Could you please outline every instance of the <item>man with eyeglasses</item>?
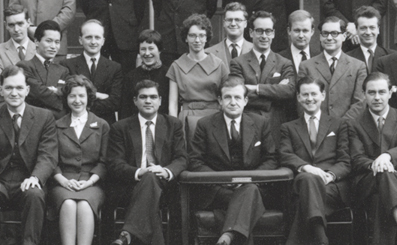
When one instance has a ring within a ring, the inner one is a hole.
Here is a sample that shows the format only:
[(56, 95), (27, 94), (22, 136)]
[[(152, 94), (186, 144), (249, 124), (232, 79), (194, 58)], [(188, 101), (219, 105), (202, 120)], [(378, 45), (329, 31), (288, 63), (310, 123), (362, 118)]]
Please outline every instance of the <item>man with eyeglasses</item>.
[(250, 51), (253, 47), (252, 43), (244, 39), (244, 30), (247, 25), (247, 20), (248, 14), (244, 5), (238, 2), (233, 2), (228, 4), (227, 4), (224, 10), (225, 12), (225, 16), (223, 26), (226, 32), (226, 38), (219, 43), (207, 49), (206, 48), (206, 52), (212, 53), (222, 60), (226, 65), (229, 70), (230, 60), (235, 58)]
[[(298, 75), (298, 79), (305, 77), (319, 78), (324, 83), (327, 96), (321, 106), (322, 111), (326, 114), (338, 118), (347, 118), (354, 119), (362, 111), (364, 98), (361, 89), (363, 81), (367, 75), (366, 66), (363, 62), (347, 55), (342, 51), (342, 44), (346, 38), (346, 23), (337, 17), (333, 16), (327, 18), (319, 25), (320, 35), (320, 41), (324, 51), (320, 54), (300, 64)], [(298, 111), (302, 111), (302, 107), (298, 107)]]
[(379, 35), (380, 30), (381, 16), (378, 10), (370, 6), (362, 6), (356, 10), (355, 19), (355, 23), (357, 31), (357, 34), (360, 40), (360, 46), (346, 53), (349, 55), (364, 62), (367, 66), (367, 72), (370, 73), (376, 71), (376, 64), (380, 57), (388, 55), (396, 51), (388, 49), (382, 47), (377, 44), (377, 39)]
[(280, 138), (280, 125), (287, 120), (287, 114), (285, 110), (285, 101), (292, 99), (295, 94), (295, 79), (293, 66), (291, 61), (272, 51), (271, 46), (275, 33), (274, 27), (275, 19), (272, 14), (265, 11), (258, 11), (252, 15), (249, 20), (250, 34), (253, 40), (253, 50), (230, 61), (230, 69), (232, 74), (242, 77), (249, 92), (248, 96), (249, 100), (245, 110), (262, 115), (270, 119), (271, 129), (274, 140), (277, 146)]

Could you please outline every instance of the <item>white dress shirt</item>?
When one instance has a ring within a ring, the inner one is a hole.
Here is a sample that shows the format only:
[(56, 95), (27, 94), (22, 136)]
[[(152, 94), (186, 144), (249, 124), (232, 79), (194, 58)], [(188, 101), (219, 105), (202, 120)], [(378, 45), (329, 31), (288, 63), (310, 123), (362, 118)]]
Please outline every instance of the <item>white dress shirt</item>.
[[(297, 72), (298, 70), (299, 72), (299, 66), (302, 60), (303, 56), (301, 53), (302, 50), (301, 50), (297, 48), (292, 44), (291, 45), (291, 52), (294, 63)], [(309, 58), (310, 60), (310, 50), (309, 45), (304, 49), (303, 50), (308, 60)]]
[(226, 124), (230, 139), (232, 139), (231, 130), (231, 124), (232, 120), (235, 120), (236, 124), (235, 122), (235, 127), (237, 132), (240, 133), (240, 126), (242, 117), (240, 115), (238, 118), (232, 119), (228, 117), (224, 114), (224, 117)]
[(83, 55), (85, 58), (88, 68), (90, 71), (91, 73), (91, 68), (93, 61), (90, 59), (94, 58), (96, 59), (95, 64), (96, 69), (98, 67), (98, 63), (100, 58), (100, 53), (96, 54), (97, 55), (90, 57), (92, 56), (89, 56), (84, 50)]
[(383, 117), (383, 124), (384, 124), (388, 114), (390, 107), (391, 106), (387, 105), (387, 108), (384, 114), (380, 116), (379, 116), (375, 114), (370, 110), (369, 111), (373, 118), (376, 126), (379, 127), (378, 122), (379, 118), (382, 117)]
[[(37, 53), (35, 54), (38, 59), (39, 59), (43, 66), (44, 66), (44, 62), (47, 60), (39, 54)], [(48, 59), (51, 61), (52, 63), (52, 59)]]
[(252, 49), (254, 52), (255, 56), (256, 56), (259, 63), (260, 64), (262, 60), (261, 55), (264, 54), (265, 56), (265, 61), (267, 60), (270, 52), (271, 51), (270, 48), (264, 53), (261, 53), (256, 50), (254, 48)]
[(16, 113), (15, 113), (11, 111), (7, 108), (11, 117), (11, 119), (13, 118), (14, 114), (20, 114), (20, 116), (17, 120), (17, 123), (20, 129), (22, 121), (22, 120), (25, 108), (26, 108), (26, 104), (24, 102), (21, 106), (21, 108), (20, 112)]
[(339, 53), (334, 56), (329, 55), (324, 49), (324, 54), (330, 68), (330, 66), (331, 66), (333, 62), (332, 57), (336, 57), (338, 59), (335, 62), (335, 64), (334, 68), (336, 69), (338, 63), (340, 59), (340, 57), (342, 53), (341, 49), (339, 52)]
[[(244, 40), (242, 37), (240, 41), (235, 42), (237, 51), (237, 56), (240, 56), (242, 51), (242, 47)], [(233, 44), (233, 42), (226, 38), (226, 46), (228, 47), (230, 54), (231, 54), (233, 47), (231, 44)]]
[(372, 50), (374, 55), (375, 55), (375, 50), (377, 46), (376, 42), (375, 45), (372, 47), (368, 48), (361, 45), (360, 46), (361, 49), (364, 55), (367, 66), (368, 66), (368, 60), (370, 56), (370, 54), (368, 50), (370, 49)]
[(79, 139), (86, 123), (88, 119), (88, 112), (86, 111), (79, 117), (75, 117), (72, 112), (71, 117), (71, 122), (70, 127), (73, 127), (77, 137)]
[(25, 42), (20, 44), (16, 42), (11, 38), (12, 41), (17, 51), (19, 52), (18, 48), (20, 47), (18, 46), (22, 46), (24, 48), (22, 49), (24, 54), (26, 55), (27, 50), (29, 41), (28, 37)]
[[(319, 128), (319, 123), (321, 116), (321, 110), (320, 110), (314, 115), (312, 115), (316, 118), (312, 121), (314, 121), (315, 126), (317, 133)], [(309, 133), (310, 131), (310, 126), (309, 121), (312, 116), (308, 114), (305, 111), (304, 113), (304, 117), (307, 125), (308, 131)]]

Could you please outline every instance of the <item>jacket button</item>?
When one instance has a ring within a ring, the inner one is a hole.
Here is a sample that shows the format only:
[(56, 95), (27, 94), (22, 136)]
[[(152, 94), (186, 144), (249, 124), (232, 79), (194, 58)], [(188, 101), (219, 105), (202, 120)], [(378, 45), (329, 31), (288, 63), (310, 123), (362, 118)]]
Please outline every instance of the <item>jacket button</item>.
[(80, 157), (76, 157), (76, 160), (79, 161), (82, 159)]

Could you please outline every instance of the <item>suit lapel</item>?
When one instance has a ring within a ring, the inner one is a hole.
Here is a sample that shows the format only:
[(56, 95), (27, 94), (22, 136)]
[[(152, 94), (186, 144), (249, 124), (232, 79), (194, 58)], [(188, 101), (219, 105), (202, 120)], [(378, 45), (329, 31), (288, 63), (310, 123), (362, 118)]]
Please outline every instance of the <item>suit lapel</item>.
[(69, 113), (68, 116), (66, 116), (60, 119), (56, 122), (57, 127), (63, 129), (62, 132), (62, 133), (72, 141), (78, 145), (80, 144), (79, 140), (78, 140), (77, 136), (73, 127), (70, 127), (71, 121), (71, 116)]
[(332, 78), (332, 75), (330, 71), (329, 65), (325, 57), (324, 53), (322, 53), (314, 59), (317, 59), (315, 60), (316, 68), (319, 72), (324, 78), (328, 83), (330, 83)]
[(270, 51), (270, 52), (266, 60), (266, 63), (260, 77), (260, 83), (265, 83), (266, 81), (266, 77), (268, 76), (270, 77), (272, 71), (276, 64), (276, 60), (274, 52)]
[(307, 127), (307, 125), (303, 116), (299, 119), (300, 120), (295, 121), (296, 129), (297, 133), (300, 137), (309, 155), (313, 157), (312, 154), (312, 150), (310, 141), (309, 134)]
[[(82, 143), (89, 138), (90, 135), (93, 134), (94, 130), (99, 129), (98, 124), (96, 120), (94, 120), (95, 118), (93, 114), (89, 112), (88, 114), (88, 118), (86, 124), (85, 124), (82, 132), (79, 139), (80, 144)], [(95, 123), (98, 125), (90, 127), (93, 124)]]
[(25, 60), (29, 60), (33, 58), (34, 57), (36, 52), (36, 47), (34, 42), (33, 44), (33, 42), (29, 40), (26, 52), (25, 59)]
[(33, 65), (34, 65), (37, 72), (41, 79), (41, 82), (45, 85), (47, 85), (47, 71), (44, 66), (41, 62), (37, 57), (38, 56), (34, 56), (32, 60)]
[(229, 49), (226, 44), (226, 39), (224, 39), (222, 43), (223, 44), (219, 46), (219, 49), (217, 49), (217, 52), (219, 52), (221, 57), (227, 58), (222, 60), (227, 60), (227, 64), (225, 65), (229, 66), (230, 64), (231, 59), (231, 55)]
[(85, 58), (83, 54), (82, 54), (76, 59), (75, 68), (78, 74), (80, 74), (85, 76), (89, 78), (91, 76), (89, 68), (86, 62)]
[(349, 69), (349, 63), (350, 63), (347, 58), (347, 55), (342, 52), (342, 53), (336, 67), (333, 75), (332, 76), (332, 77), (329, 89), (330, 89), (334, 86), (340, 81), (341, 81), (340, 79)]
[(98, 63), (94, 77), (93, 81), (95, 86), (98, 88), (99, 88), (100, 84), (99, 85), (100, 81), (105, 81), (108, 74), (109, 74), (107, 70), (108, 70), (108, 63), (106, 59), (106, 58), (101, 56), (99, 59)]
[(359, 122), (372, 140), (375, 143), (379, 146), (380, 146), (378, 129), (377, 128), (376, 123), (375, 123), (373, 118), (369, 111), (369, 109), (366, 109), (360, 121)]
[(321, 116), (319, 124), (319, 127), (316, 142), (316, 148), (318, 149), (325, 138), (327, 134), (329, 128), (332, 122), (330, 117), (324, 113), (322, 113)]
[(227, 156), (230, 162), (230, 155), (228, 145), (228, 137), (226, 123), (223, 117), (223, 115), (222, 113), (218, 113), (214, 118), (213, 123), (214, 128), (213, 133), (214, 136), (224, 153)]
[(241, 55), (249, 52), (252, 48), (249, 44), (247, 40), (244, 39), (241, 52), (240, 56)]
[(164, 142), (167, 136), (166, 135), (167, 131), (166, 122), (164, 118), (161, 114), (158, 114), (155, 129), (155, 156), (159, 165), (160, 161)]
[(391, 148), (389, 147), (392, 142), (395, 135), (396, 135), (397, 129), (397, 115), (396, 110), (390, 107), (389, 112), (385, 121), (382, 131), (382, 153), (385, 149), (386, 150)]
[(286, 59), (288, 59), (292, 62), (295, 73), (296, 74), (298, 74), (299, 71), (297, 70), (296, 69), (295, 63), (292, 55), (291, 47), (290, 46), (287, 50), (288, 58)]
[(15, 139), (12, 122), (10, 115), (7, 109), (7, 105), (5, 104), (1, 107), (0, 112), (0, 126), (7, 137), (12, 147), (14, 146)]
[[(137, 114), (133, 116), (131, 121), (130, 130), (129, 128), (130, 137), (132, 140), (134, 151), (135, 156), (135, 160), (137, 167), (140, 167), (142, 159), (142, 143), (140, 123), (139, 124), (138, 114)], [(132, 149), (128, 149), (126, 150), (130, 150)]]
[(15, 64), (19, 62), (20, 60), (18, 54), (18, 52), (15, 47), (11, 39), (6, 43), (5, 48), (6, 48), (6, 52), (5, 52), (12, 63)]
[(254, 71), (257, 83), (257, 84), (259, 83), (259, 79), (261, 75), (260, 67), (259, 64), (258, 59), (257, 59), (253, 50), (251, 50), (247, 56), (247, 61), (253, 70)]
[(19, 134), (19, 139), (18, 141), (19, 145), (22, 145), (25, 141), (34, 123), (34, 115), (32, 109), (30, 105), (26, 104), (26, 105), (23, 117), (22, 118), (21, 126)]
[(47, 82), (47, 86), (55, 86), (55, 88), (58, 84), (58, 82), (62, 75), (62, 73), (58, 66), (55, 64), (51, 63), (48, 69)]
[(242, 135), (242, 141), (244, 162), (244, 164), (246, 159), (250, 159), (247, 155), (249, 149), (252, 148), (252, 143), (254, 139), (255, 133), (255, 129), (254, 124), (250, 117), (247, 116), (243, 114), (240, 132), (240, 135)]

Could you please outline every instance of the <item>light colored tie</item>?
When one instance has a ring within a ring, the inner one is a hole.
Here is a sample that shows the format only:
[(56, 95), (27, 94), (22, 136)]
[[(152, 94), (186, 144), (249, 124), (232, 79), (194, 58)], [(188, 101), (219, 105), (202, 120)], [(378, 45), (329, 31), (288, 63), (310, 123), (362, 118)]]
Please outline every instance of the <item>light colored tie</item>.
[(370, 74), (372, 70), (372, 67), (374, 58), (374, 54), (372, 50), (370, 49), (368, 49), (369, 54), (370, 52), (370, 57), (369, 55), (367, 66), (368, 74)]
[(236, 125), (235, 127), (236, 122), (237, 121), (233, 120), (231, 122), (231, 133), (232, 141), (237, 142), (239, 138), (239, 134), (237, 130), (236, 129)]
[(156, 164), (156, 161), (154, 155), (154, 141), (152, 132), (150, 129), (150, 125), (154, 122), (150, 121), (147, 121), (146, 124), (147, 125), (146, 132), (146, 152), (147, 166), (149, 166), (149, 163)]
[(25, 60), (25, 56), (24, 51), (23, 53), (24, 47), (23, 46), (19, 46), (18, 49), (19, 53), (18, 51), (18, 55), (20, 59), (21, 60)]
[(313, 116), (311, 116), (309, 120), (309, 133), (311, 145), (312, 150), (312, 154), (315, 155), (316, 149), (316, 148), (317, 130), (315, 126), (315, 122), (313, 121), (317, 118)]

